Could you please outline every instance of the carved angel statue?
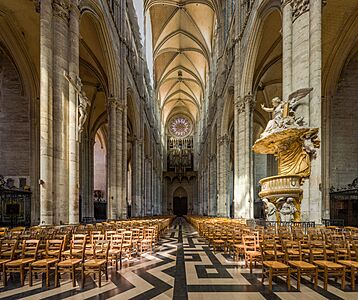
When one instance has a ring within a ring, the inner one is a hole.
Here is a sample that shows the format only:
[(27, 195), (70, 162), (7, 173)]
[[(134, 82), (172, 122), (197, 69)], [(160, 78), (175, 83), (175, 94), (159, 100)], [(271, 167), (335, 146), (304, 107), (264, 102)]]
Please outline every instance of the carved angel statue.
[(261, 136), (265, 136), (272, 132), (275, 129), (281, 127), (282, 121), (282, 115), (284, 102), (278, 97), (276, 97), (272, 99), (272, 108), (268, 108), (261, 104), (261, 108), (265, 111), (273, 114), (272, 118), (268, 123), (264, 131)]
[(78, 122), (78, 129), (80, 134), (83, 131), (85, 122), (86, 122), (87, 117), (88, 113), (87, 114), (87, 109), (90, 105), (90, 102), (87, 97), (85, 92), (83, 91), (82, 90), (79, 94), (78, 101), (79, 99), (78, 108), (79, 117)]
[(273, 114), (272, 119), (268, 123), (264, 131), (261, 135), (261, 137), (265, 137), (276, 130), (280, 129), (280, 130), (288, 128), (304, 126), (303, 116), (296, 117), (296, 109), (299, 104), (299, 101), (311, 92), (313, 88), (303, 88), (305, 89), (300, 89), (290, 94), (287, 101), (283, 101), (278, 97), (272, 98), (272, 108), (268, 108), (261, 104), (261, 108), (265, 111)]
[(266, 220), (271, 222), (275, 222), (277, 221), (276, 214), (276, 210), (277, 210), (274, 204), (270, 202), (267, 198), (265, 198), (261, 201), (264, 203), (265, 207), (265, 212)]
[[(294, 215), (297, 211), (297, 210), (294, 204), (294, 198), (290, 197), (287, 197), (286, 201), (283, 204), (280, 210), (280, 218), (282, 222), (292, 222), (294, 219)], [(281, 197), (283, 198), (280, 198), (276, 201), (285, 200), (285, 197)]]

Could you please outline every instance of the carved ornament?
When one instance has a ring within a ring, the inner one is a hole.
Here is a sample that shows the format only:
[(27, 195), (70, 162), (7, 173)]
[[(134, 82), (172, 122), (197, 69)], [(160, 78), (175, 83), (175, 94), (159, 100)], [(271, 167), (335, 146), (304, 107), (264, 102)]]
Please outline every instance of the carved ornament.
[(68, 0), (53, 0), (52, 5), (53, 11), (53, 15), (61, 18), (66, 21), (70, 20), (69, 19), (69, 14), (70, 4)]
[(293, 22), (299, 17), (306, 12), (310, 10), (309, 9), (310, 0), (292, 0), (291, 4), (292, 10), (292, 20)]

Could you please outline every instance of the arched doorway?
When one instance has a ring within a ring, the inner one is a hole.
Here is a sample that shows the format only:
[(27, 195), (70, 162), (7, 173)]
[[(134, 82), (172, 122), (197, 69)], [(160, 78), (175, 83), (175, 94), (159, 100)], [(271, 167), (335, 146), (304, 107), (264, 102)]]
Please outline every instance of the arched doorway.
[(174, 215), (181, 216), (186, 215), (188, 212), (188, 198), (187, 193), (185, 189), (181, 187), (180, 187), (174, 192), (173, 197), (173, 211)]

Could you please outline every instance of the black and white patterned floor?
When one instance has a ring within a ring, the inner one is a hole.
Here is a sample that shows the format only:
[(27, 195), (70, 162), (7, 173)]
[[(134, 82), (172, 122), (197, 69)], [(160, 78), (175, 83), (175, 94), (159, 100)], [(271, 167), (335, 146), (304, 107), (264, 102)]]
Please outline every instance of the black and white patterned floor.
[(301, 291), (295, 290), (296, 280), (291, 280), (292, 287), (289, 293), (284, 280), (275, 279), (272, 293), (270, 292), (267, 285), (261, 285), (261, 269), (256, 269), (252, 275), (241, 263), (233, 262), (231, 257), (218, 253), (214, 254), (209, 248), (203, 239), (198, 236), (193, 227), (181, 219), (177, 219), (168, 233), (161, 240), (160, 244), (153, 255), (146, 254), (130, 263), (124, 262), (122, 270), (117, 272), (111, 266), (109, 280), (102, 279), (102, 287), (98, 288), (95, 281), (86, 276), (86, 285), (82, 290), (78, 285), (73, 289), (70, 278), (64, 277), (59, 288), (54, 288), (52, 279), (50, 288), (46, 288), (43, 280), (35, 280), (34, 285), (29, 288), (27, 279), (24, 287), (20, 287), (18, 278), (11, 279), (7, 288), (0, 285), (0, 299), (46, 299), (50, 300), (61, 299), (157, 299), (216, 299), (306, 299), (358, 299), (358, 288), (353, 292), (348, 283), (345, 290), (341, 290), (339, 284), (331, 280), (327, 292), (322, 288), (323, 283), (319, 280), (319, 287), (315, 290), (312, 283), (306, 278), (302, 279)]

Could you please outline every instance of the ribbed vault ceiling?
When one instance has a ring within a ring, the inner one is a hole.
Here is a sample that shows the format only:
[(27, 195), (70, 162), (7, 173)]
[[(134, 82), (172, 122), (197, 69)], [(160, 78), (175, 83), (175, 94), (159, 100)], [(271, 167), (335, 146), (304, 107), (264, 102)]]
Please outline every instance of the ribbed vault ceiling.
[(212, 39), (215, 16), (215, 1), (172, 0), (164, 1), (149, 0), (145, 2), (146, 8), (150, 12), (152, 27), (154, 66), (154, 78), (157, 94), (157, 98), (161, 105), (163, 121), (166, 122), (170, 116), (179, 113), (183, 113), (190, 114), (193, 120), (197, 118), (204, 94), (206, 75), (209, 70), (209, 59), (211, 51)]

